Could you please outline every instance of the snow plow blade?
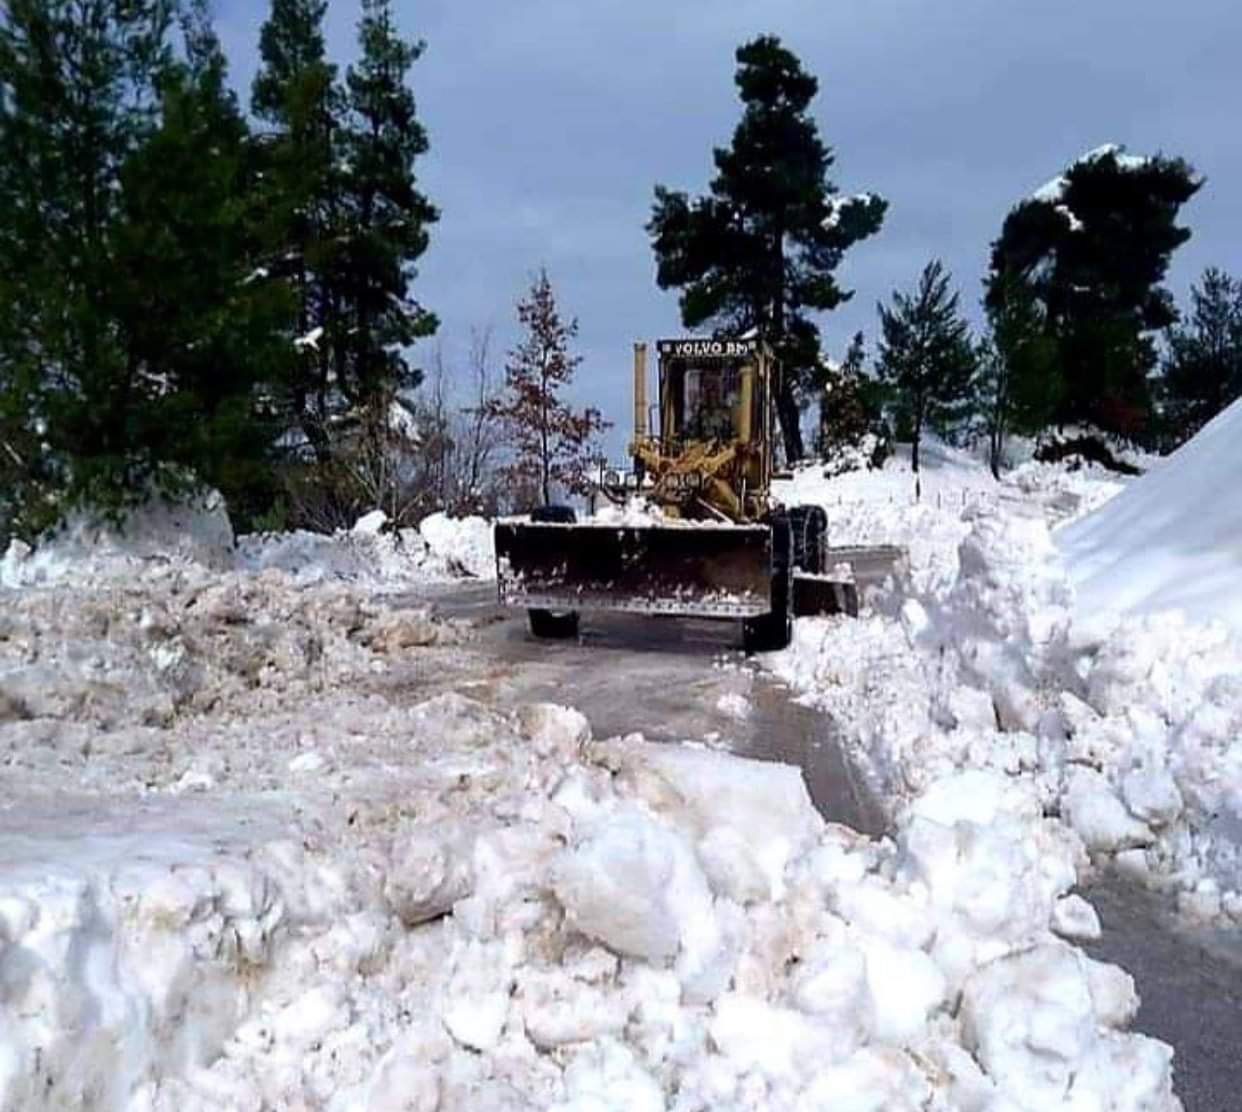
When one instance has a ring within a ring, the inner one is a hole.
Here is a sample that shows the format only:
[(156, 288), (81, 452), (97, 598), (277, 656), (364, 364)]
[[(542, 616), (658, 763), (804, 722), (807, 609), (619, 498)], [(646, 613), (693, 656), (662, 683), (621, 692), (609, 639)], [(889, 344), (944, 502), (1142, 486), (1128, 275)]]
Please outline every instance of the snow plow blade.
[(772, 534), (766, 526), (701, 525), (635, 526), (500, 522), (495, 527), (499, 600), (502, 605), (553, 611), (606, 610), (719, 618), (746, 618), (768, 613), (772, 607)]

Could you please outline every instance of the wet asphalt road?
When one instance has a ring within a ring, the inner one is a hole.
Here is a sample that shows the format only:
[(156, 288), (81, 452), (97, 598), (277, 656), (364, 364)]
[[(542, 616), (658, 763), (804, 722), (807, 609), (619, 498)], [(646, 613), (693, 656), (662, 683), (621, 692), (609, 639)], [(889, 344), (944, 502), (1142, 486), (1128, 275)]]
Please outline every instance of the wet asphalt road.
[[(652, 740), (701, 741), (739, 755), (784, 761), (802, 767), (813, 800), (824, 817), (873, 835), (885, 832), (884, 809), (856, 776), (830, 719), (793, 703), (785, 689), (742, 657), (739, 631), (732, 624), (616, 615), (584, 615), (579, 641), (537, 643), (527, 632), (524, 616), (498, 608), (493, 587), (481, 584), (410, 595), (408, 604), (432, 603), (440, 614), (472, 620), (479, 634), (465, 659), (448, 672), (427, 679), (504, 707), (542, 699), (576, 706), (588, 716), (597, 738), (639, 731)], [(1102, 878), (1083, 891), (1100, 913), (1105, 936), (1086, 948), (1094, 957), (1119, 963), (1134, 976), (1143, 1002), (1134, 1028), (1175, 1046), (1175, 1085), (1187, 1112), (1242, 1112), (1242, 936), (1237, 932), (1188, 932), (1177, 927), (1160, 898), (1115, 878)], [(721, 697), (741, 695), (750, 705), (745, 715), (736, 714), (737, 701)]]

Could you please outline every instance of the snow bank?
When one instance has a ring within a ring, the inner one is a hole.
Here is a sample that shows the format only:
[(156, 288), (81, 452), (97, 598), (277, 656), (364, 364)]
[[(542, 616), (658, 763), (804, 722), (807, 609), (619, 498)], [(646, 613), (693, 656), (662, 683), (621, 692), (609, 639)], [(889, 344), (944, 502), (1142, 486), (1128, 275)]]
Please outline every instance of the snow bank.
[(1078, 595), (1080, 612), (1098, 623), (1108, 614), (1139, 614), (1178, 609), (1195, 621), (1225, 621), (1242, 633), (1242, 502), (1234, 495), (1242, 484), (1242, 404), (1240, 400), (1223, 412), (1161, 466), (1136, 481), (1096, 513), (1064, 529), (1057, 536)]
[(491, 522), (477, 516), (453, 518), (443, 513), (437, 513), (422, 520), (418, 531), (433, 557), (450, 569), (477, 578), (495, 578), (496, 570), (493, 528)]
[(218, 571), (232, 566), (234, 535), (222, 496), (213, 490), (176, 504), (157, 496), (129, 512), (118, 526), (82, 512), (76, 512), (44, 543), (33, 549), (20, 541), (13, 541), (0, 561), (0, 587), (13, 588), (53, 584), (73, 580), (84, 582), (105, 579), (123, 579), (148, 572), (160, 573), (190, 565)]
[(420, 583), (461, 578), (492, 578), (496, 575), (492, 524), (480, 517), (452, 518), (440, 513), (425, 518), (417, 530), (381, 531), (387, 520), (381, 510), (364, 516), (353, 529), (329, 535), (302, 531), (241, 536), (236, 543), (222, 498), (213, 491), (188, 504), (175, 505), (156, 499), (128, 513), (120, 526), (109, 525), (80, 514), (34, 548), (15, 540), (0, 561), (0, 587), (13, 589), (61, 585), (98, 586), (142, 577), (207, 582), (212, 572), (230, 569), (256, 573), (276, 568), (303, 584), (343, 580), (375, 589), (401, 590)]
[(223, 784), (170, 805), (158, 793), (139, 808), (129, 834), (101, 802), (24, 824), (0, 861), (0, 908), (7, 942), (0, 959), (12, 1007), (0, 1077), (0, 1109), (94, 1106), (191, 1112), (222, 1107), (791, 1109), (801, 1107), (1174, 1109), (1168, 1047), (1125, 1031), (1138, 1003), (1123, 972), (1090, 960), (1052, 932), (1080, 848), (1031, 804), (998, 787), (991, 814), (980, 813), (978, 781), (946, 781), (899, 823), (895, 841), (874, 842), (817, 818), (795, 769), (628, 739), (595, 744), (581, 715), (546, 705), (504, 716), (452, 695), (401, 710), (354, 704), (348, 763), (326, 760), (307, 790), (290, 764), (269, 790), (219, 796), (229, 804), (208, 806)]
[(996, 510), (968, 512), (951, 588), (924, 594), (895, 592), (859, 620), (822, 619), (797, 621), (792, 647), (769, 658), (769, 666), (839, 723), (882, 796), (906, 801), (957, 770), (984, 770), (1010, 778), (1081, 839), (1094, 859), (1176, 894), (1185, 910), (1200, 917), (1242, 917), (1242, 749), (1242, 657), (1223, 626), (1195, 626), (1176, 614), (1126, 621), (1102, 642), (1077, 631), (1073, 592), (1045, 523), (1037, 516)]
[(996, 504), (1004, 494), (987, 470), (973, 457), (931, 437), (922, 444), (920, 476), (921, 497), (916, 497), (916, 478), (912, 470), (909, 445), (899, 445), (881, 469), (850, 471), (839, 475), (819, 464), (797, 470), (791, 479), (773, 482), (773, 496), (786, 506), (813, 504), (823, 506), (828, 516), (828, 539), (831, 546), (870, 545), (897, 545), (907, 549), (909, 579), (921, 592), (943, 589), (951, 582), (956, 570), (956, 547), (969, 529), (961, 521), (961, 512), (970, 507)]

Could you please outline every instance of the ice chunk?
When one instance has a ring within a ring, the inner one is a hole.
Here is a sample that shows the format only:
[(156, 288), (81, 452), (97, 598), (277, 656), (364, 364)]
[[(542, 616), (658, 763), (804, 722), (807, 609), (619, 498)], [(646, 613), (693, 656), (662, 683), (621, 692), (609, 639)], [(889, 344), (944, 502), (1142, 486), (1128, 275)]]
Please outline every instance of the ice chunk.
[(711, 896), (702, 870), (685, 840), (666, 827), (633, 811), (608, 823), (563, 855), (554, 870), (554, 891), (575, 927), (619, 954), (656, 962), (676, 957), (684, 936), (712, 917)]

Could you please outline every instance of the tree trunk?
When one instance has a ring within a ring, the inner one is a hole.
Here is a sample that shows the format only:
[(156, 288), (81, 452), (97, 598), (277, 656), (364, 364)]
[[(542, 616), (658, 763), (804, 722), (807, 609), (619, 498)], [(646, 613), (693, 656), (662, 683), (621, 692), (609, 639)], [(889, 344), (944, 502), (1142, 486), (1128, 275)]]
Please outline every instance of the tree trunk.
[(782, 374), (780, 387), (775, 400), (785, 452), (786, 464), (793, 464), (804, 457), (804, 449), (800, 425), (801, 414), (791, 386), (787, 382), (786, 378)]
[(912, 467), (916, 480), (915, 486), (916, 494), (916, 500), (921, 500), (920, 450), (921, 434), (923, 422), (923, 416), (920, 410), (915, 416), (912, 441)]

